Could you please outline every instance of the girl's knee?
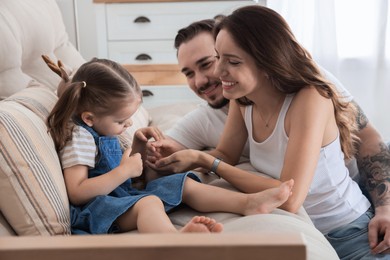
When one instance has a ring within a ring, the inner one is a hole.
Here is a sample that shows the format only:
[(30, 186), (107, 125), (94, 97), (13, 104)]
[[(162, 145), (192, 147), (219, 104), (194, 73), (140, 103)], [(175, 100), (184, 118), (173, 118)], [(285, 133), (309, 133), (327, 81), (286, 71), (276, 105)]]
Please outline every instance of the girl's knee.
[(154, 195), (149, 195), (140, 199), (136, 204), (136, 205), (141, 206), (149, 207), (156, 206), (163, 206), (163, 203), (160, 198)]

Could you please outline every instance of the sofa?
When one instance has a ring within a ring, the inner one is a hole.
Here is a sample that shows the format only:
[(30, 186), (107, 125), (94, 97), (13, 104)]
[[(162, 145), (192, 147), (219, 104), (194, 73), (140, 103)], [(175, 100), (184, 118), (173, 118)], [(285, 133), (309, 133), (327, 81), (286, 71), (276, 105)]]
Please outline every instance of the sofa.
[[(77, 69), (85, 60), (69, 41), (57, 3), (53, 0), (1, 0), (0, 5), (0, 102), (0, 259), (78, 259), (89, 257), (96, 259), (118, 258), (165, 259), (325, 259), (338, 259), (337, 254), (321, 233), (315, 228), (303, 208), (296, 214), (277, 209), (270, 214), (247, 216), (219, 212), (203, 214), (183, 205), (168, 215), (178, 229), (196, 215), (206, 215), (214, 218), (224, 224), (224, 231), (219, 234), (140, 234), (136, 231), (123, 234), (107, 235), (89, 235), (77, 236), (70, 233), (69, 203), (58, 157), (52, 140), (46, 129), (45, 120), (49, 112), (57, 100), (56, 91), (60, 78), (48, 68), (41, 58), (42, 54), (48, 55), (53, 61), (60, 60), (70, 68)], [(140, 127), (155, 125), (165, 131), (177, 120), (186, 113), (196, 108), (197, 103), (186, 103), (186, 110), (181, 103), (166, 105), (147, 109), (142, 106), (133, 117), (134, 125), (124, 134), (123, 139), (130, 144), (135, 130)], [(229, 189), (235, 189), (222, 179), (198, 173), (204, 182)], [(237, 166), (257, 174), (249, 164), (245, 162)]]

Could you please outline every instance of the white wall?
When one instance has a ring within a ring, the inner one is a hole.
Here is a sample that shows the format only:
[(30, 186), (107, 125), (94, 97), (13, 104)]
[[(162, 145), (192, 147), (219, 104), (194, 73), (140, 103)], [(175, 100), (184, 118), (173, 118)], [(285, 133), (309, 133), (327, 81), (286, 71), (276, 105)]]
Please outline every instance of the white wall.
[[(78, 47), (77, 37), (76, 24), (76, 18), (74, 6), (74, 1), (72, 0), (56, 0), (57, 3), (61, 11), (65, 26), (69, 36), (70, 41), (71, 41), (76, 48)], [(80, 0), (83, 1), (85, 0)]]

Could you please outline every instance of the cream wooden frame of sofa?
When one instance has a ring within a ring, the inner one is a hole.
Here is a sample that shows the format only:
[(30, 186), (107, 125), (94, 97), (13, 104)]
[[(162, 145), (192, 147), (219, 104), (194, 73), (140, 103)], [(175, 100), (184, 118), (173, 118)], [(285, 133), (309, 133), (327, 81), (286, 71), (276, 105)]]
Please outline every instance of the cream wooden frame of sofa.
[(0, 237), (0, 260), (36, 259), (43, 260), (84, 260), (93, 258), (94, 260), (113, 259), (119, 260), (124, 259), (164, 259), (177, 260), (181, 259), (192, 260), (213, 260), (217, 259), (232, 260), (270, 259), (277, 260), (297, 260), (306, 259), (306, 249), (304, 241), (301, 235), (296, 233), (265, 233), (259, 234), (255, 233), (247, 234), (226, 233), (214, 234), (188, 233), (184, 234), (132, 234), (110, 235), (37, 237)]

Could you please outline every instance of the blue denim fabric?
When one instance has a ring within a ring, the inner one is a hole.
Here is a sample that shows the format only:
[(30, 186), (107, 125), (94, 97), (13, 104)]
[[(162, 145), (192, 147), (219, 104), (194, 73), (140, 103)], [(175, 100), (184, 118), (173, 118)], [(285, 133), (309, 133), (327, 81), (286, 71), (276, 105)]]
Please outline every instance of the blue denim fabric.
[(390, 255), (372, 255), (370, 252), (368, 237), (368, 224), (374, 215), (373, 211), (374, 210), (370, 209), (354, 221), (344, 226), (331, 231), (325, 236), (330, 243), (336, 251), (340, 259), (344, 260), (383, 259), (390, 259)]
[[(158, 197), (163, 201), (165, 210), (170, 211), (181, 203), (184, 183), (187, 176), (200, 181), (196, 175), (188, 171), (187, 173), (175, 174), (159, 178), (147, 184), (145, 190), (139, 190), (131, 187), (131, 179), (129, 179), (119, 186), (109, 194), (95, 197), (85, 205), (78, 207), (71, 205), (71, 228), (73, 234), (101, 234), (119, 232), (118, 228), (115, 224), (115, 220), (135, 204), (140, 199), (145, 196), (154, 195)], [(120, 163), (122, 156), (119, 140), (115, 137), (100, 136), (91, 128), (81, 123), (80, 125), (89, 131), (93, 136), (98, 149), (98, 159), (94, 169), (89, 170), (88, 177), (92, 178), (108, 172), (117, 167)]]

